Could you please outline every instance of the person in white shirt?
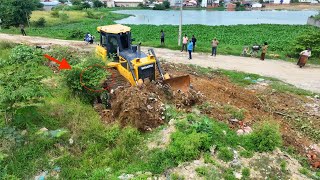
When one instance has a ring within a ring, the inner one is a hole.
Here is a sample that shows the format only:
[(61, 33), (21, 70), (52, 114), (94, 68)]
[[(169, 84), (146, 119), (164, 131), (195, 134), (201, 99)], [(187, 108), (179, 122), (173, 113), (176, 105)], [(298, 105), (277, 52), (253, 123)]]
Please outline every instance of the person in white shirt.
[(301, 68), (307, 63), (308, 59), (311, 55), (311, 48), (307, 48), (307, 50), (305, 50), (300, 53), (300, 57), (297, 63), (297, 65)]
[(188, 38), (186, 34), (185, 35), (183, 38), (183, 42), (181, 52), (184, 50), (186, 50), (187, 53), (187, 48)]

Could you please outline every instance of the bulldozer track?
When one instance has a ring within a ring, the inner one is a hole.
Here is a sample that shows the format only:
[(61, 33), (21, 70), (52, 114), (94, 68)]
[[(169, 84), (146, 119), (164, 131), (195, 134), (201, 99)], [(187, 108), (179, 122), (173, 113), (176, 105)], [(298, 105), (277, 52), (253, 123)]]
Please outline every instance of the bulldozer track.
[(107, 78), (103, 83), (104, 89), (107, 89), (109, 91), (114, 90), (119, 87), (130, 87), (130, 83), (119, 73), (117, 69), (113, 68), (108, 68), (108, 70), (111, 74), (112, 73), (111, 77)]

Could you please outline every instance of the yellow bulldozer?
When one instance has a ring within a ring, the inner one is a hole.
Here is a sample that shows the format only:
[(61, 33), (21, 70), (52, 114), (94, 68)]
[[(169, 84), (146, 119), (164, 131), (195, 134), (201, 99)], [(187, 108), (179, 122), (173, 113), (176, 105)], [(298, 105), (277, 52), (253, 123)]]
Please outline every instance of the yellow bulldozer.
[(101, 57), (108, 67), (114, 70), (125, 78), (125, 80), (131, 84), (131, 86), (135, 86), (141, 84), (147, 79), (151, 81), (156, 79), (156, 68), (158, 71), (160, 76), (164, 83), (169, 85), (174, 90), (188, 91), (190, 84), (190, 77), (189, 75), (177, 77), (170, 77), (170, 75), (164, 73), (161, 67), (160, 62), (156, 56), (153, 49), (148, 49), (148, 53), (141, 52), (140, 45), (142, 44), (134, 45), (131, 43), (135, 40), (131, 38), (131, 29), (130, 27), (118, 24), (114, 25), (100, 26), (96, 28), (100, 36), (100, 42), (96, 48), (96, 52), (97, 56)]

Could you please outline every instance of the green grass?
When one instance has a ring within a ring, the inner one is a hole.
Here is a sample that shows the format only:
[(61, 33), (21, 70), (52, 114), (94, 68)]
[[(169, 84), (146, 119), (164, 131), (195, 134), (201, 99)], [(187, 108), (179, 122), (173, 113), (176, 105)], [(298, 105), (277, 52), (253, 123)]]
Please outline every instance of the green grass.
[[(64, 73), (57, 74), (49, 73), (48, 84), (53, 84), (57, 83), (57, 87), (48, 87), (51, 96), (45, 98), (43, 104), (18, 109), (12, 122), (5, 124), (0, 113), (0, 146), (0, 161), (0, 171), (0, 179), (31, 179), (42, 170), (52, 171), (56, 166), (61, 168), (60, 179), (115, 179), (123, 173), (150, 172), (154, 174), (161, 174), (167, 169), (178, 166), (182, 162), (198, 159), (204, 154), (205, 161), (220, 169), (220, 165), (214, 161), (210, 153), (210, 147), (216, 145), (219, 158), (229, 161), (233, 158), (233, 153), (228, 148), (237, 148), (240, 144), (245, 150), (264, 151), (262, 147), (258, 149), (252, 148), (257, 144), (269, 149), (279, 144), (273, 142), (279, 142), (277, 129), (270, 126), (254, 129), (252, 136), (240, 137), (226, 124), (205, 116), (200, 116), (183, 112), (167, 105), (165, 115), (166, 121), (173, 119), (177, 120), (176, 127), (177, 131), (171, 135), (171, 141), (167, 148), (161, 149), (148, 150), (146, 146), (147, 140), (159, 131), (157, 129), (149, 134), (142, 134), (137, 129), (130, 127), (121, 128), (117, 123), (107, 125), (101, 122), (99, 115), (90, 104), (85, 103), (79, 98), (74, 96), (64, 80)], [(47, 137), (36, 133), (45, 126), (48, 130), (67, 129), (68, 133), (58, 138)], [(211, 179), (222, 176), (226, 179), (234, 179), (233, 169), (228, 169), (219, 174), (197, 170)], [(12, 44), (0, 43), (1, 50), (11, 51)], [(74, 141), (73, 145), (68, 142), (70, 138)], [(26, 129), (26, 135), (20, 135)], [(9, 58), (7, 53), (3, 58)], [(67, 54), (67, 50), (60, 50)], [(79, 64), (78, 60), (73, 62)]]

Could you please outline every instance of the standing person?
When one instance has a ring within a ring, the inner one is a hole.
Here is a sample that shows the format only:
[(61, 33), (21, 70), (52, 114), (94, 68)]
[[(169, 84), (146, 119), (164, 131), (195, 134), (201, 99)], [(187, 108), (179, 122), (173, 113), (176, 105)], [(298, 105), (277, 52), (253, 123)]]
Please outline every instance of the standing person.
[(163, 30), (161, 30), (161, 45), (164, 46), (165, 44), (165, 34)]
[(211, 43), (212, 47), (212, 55), (211, 56), (213, 56), (213, 55), (216, 56), (217, 51), (217, 47), (219, 43), (220, 42), (216, 39), (218, 38), (214, 38)]
[(183, 38), (183, 42), (181, 52), (185, 49), (187, 52), (187, 48), (188, 38), (186, 34), (185, 35)]
[(24, 25), (22, 24), (19, 25), (22, 35), (25, 36), (27, 36), (26, 33), (24, 29)]
[(193, 52), (194, 52), (197, 39), (196, 39), (194, 35), (192, 35), (192, 40), (191, 38), (193, 45)]
[(190, 41), (187, 47), (189, 54), (189, 58), (187, 59), (191, 60), (192, 58), (192, 54), (191, 54), (193, 50), (193, 43), (190, 39)]
[(301, 69), (304, 65), (305, 67), (305, 65), (308, 60), (308, 59), (311, 55), (311, 48), (307, 48), (307, 50), (305, 50), (300, 53), (300, 57), (297, 64)]
[(268, 43), (266, 42), (264, 42), (264, 44), (262, 48), (262, 52), (261, 55), (260, 60), (264, 60), (265, 58), (266, 53), (268, 48)]

